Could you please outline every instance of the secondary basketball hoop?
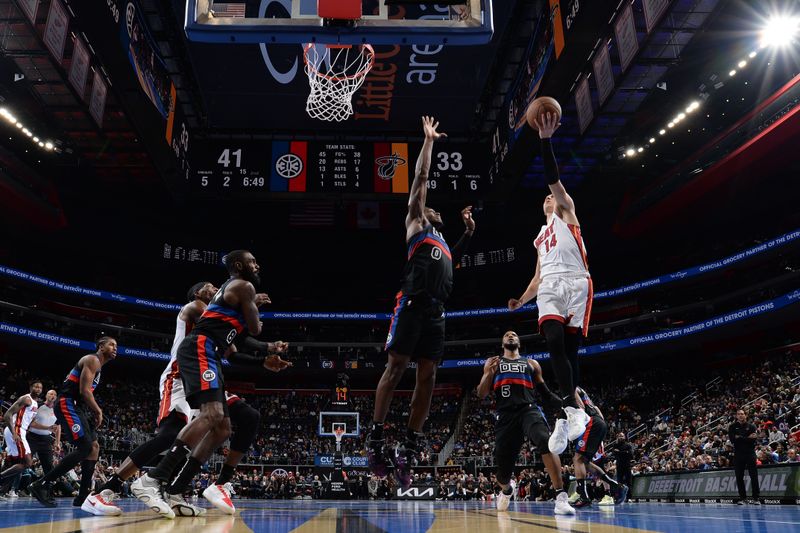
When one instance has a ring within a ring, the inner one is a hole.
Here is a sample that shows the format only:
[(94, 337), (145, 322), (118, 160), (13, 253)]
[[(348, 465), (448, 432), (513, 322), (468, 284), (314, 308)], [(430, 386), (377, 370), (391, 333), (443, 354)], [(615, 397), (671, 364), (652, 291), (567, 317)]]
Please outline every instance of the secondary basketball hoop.
[(328, 121), (342, 121), (347, 119), (353, 114), (352, 97), (361, 86), (374, 63), (375, 54), (372, 46), (367, 44), (359, 45), (329, 45), (309, 43), (304, 46), (305, 71), (309, 79), (310, 91), (307, 101), (306, 110), (310, 117)]

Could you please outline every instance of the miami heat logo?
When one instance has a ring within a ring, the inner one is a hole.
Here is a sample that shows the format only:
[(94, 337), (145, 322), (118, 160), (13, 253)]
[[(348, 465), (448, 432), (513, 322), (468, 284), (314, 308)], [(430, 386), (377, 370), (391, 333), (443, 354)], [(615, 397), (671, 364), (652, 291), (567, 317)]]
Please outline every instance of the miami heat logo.
[(406, 160), (402, 157), (395, 153), (391, 154), (393, 155), (379, 157), (375, 159), (375, 162), (378, 167), (378, 176), (384, 180), (392, 180), (398, 166), (406, 165)]

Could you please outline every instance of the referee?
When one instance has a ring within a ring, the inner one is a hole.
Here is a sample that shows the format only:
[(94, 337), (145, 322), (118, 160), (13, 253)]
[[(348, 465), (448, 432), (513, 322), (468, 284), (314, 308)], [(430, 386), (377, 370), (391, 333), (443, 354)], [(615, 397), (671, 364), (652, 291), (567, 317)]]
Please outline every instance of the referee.
[(39, 406), (37, 412), (28, 429), (27, 438), (31, 451), (31, 455), (36, 454), (41, 464), (44, 476), (53, 468), (54, 446), (56, 454), (60, 452), (60, 437), (61, 427), (57, 424), (53, 408), (57, 395), (56, 390), (49, 390), (46, 395), (45, 403)]
[(759, 483), (756, 465), (755, 444), (757, 435), (755, 425), (748, 421), (745, 412), (741, 409), (736, 412), (736, 421), (729, 426), (729, 438), (734, 447), (734, 458), (735, 472), (740, 499), (738, 505), (746, 504), (746, 490), (744, 480), (744, 472), (747, 468), (751, 482), (753, 497), (750, 503), (754, 505), (760, 505), (759, 496)]

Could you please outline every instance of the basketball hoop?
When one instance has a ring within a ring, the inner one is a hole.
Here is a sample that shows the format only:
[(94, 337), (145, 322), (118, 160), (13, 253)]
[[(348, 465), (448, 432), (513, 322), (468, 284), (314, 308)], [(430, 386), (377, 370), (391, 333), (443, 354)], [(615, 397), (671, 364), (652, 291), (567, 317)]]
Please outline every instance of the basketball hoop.
[(340, 426), (336, 426), (334, 430), (334, 435), (336, 443), (336, 450), (338, 453), (341, 449), (341, 442), (345, 432), (344, 428)]
[(304, 46), (305, 71), (309, 79), (310, 91), (307, 101), (306, 110), (310, 117), (328, 121), (342, 121), (347, 119), (353, 114), (352, 97), (362, 84), (374, 63), (375, 55), (373, 47), (369, 44), (355, 45), (326, 45), (309, 43)]

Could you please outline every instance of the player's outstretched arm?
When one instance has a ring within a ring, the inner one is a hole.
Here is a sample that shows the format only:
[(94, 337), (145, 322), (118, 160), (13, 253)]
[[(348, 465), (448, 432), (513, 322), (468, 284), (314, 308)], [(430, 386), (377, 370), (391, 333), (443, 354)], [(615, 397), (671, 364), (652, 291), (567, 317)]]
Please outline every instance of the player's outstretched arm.
[(536, 126), (537, 126), (542, 146), (542, 155), (545, 173), (549, 188), (555, 199), (557, 204), (563, 215), (576, 220), (565, 220), (569, 223), (573, 223), (577, 224), (574, 202), (564, 187), (560, 180), (558, 166), (550, 139), (560, 125), (558, 121), (558, 116), (549, 112), (541, 115), (533, 121)]
[(426, 204), (428, 185), (428, 179), (431, 162), (433, 143), (440, 138), (447, 137), (445, 133), (436, 132), (439, 125), (433, 117), (423, 116), (422, 120), (425, 139), (417, 161), (415, 175), (410, 192), (408, 206), (408, 214), (406, 220), (407, 236), (413, 235), (424, 227), (424, 211)]
[(537, 264), (535, 273), (528, 286), (519, 299), (512, 298), (508, 302), (508, 308), (510, 311), (514, 311), (520, 308), (532, 299), (537, 295), (539, 286), (541, 282), (541, 268), (539, 259), (537, 256)]

